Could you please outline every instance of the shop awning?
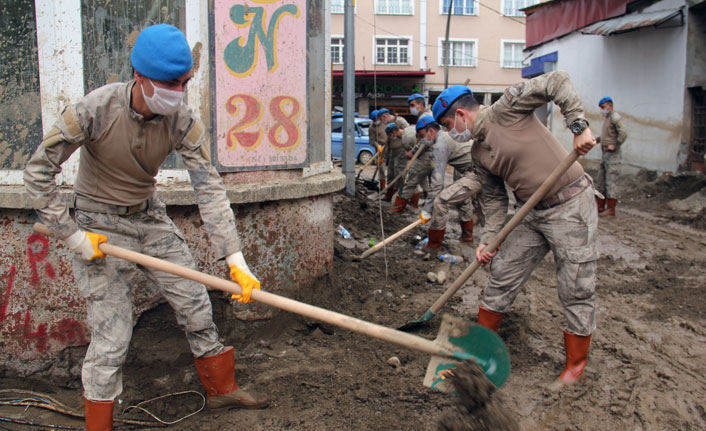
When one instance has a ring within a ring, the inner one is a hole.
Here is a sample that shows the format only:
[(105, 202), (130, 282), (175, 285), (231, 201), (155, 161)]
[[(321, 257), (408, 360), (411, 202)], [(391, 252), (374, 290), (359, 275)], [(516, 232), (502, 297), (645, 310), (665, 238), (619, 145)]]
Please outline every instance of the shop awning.
[[(382, 71), (362, 70), (355, 70), (355, 76), (358, 77), (388, 76), (405, 77), (422, 77), (428, 75), (435, 74), (435, 72), (429, 71), (421, 71), (399, 70), (386, 70)], [(334, 70), (332, 73), (334, 77), (342, 77), (344, 72), (341, 70)]]
[(684, 17), (683, 8), (679, 8), (648, 12), (633, 13), (610, 19), (594, 23), (580, 30), (584, 34), (602, 35), (606, 36), (624, 33), (637, 30), (641, 28), (650, 27), (660, 28), (667, 27), (684, 26)]

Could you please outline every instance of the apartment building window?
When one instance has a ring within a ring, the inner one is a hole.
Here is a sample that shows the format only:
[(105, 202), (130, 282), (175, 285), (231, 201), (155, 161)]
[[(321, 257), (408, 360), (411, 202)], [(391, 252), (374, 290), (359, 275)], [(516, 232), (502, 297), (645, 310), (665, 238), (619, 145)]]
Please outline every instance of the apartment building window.
[[(478, 15), (478, 8), (477, 1), (473, 0), (454, 0), (452, 14), (455, 15)], [(441, 4), (441, 14), (448, 14), (451, 0), (440, 0)]]
[(403, 15), (413, 15), (414, 13), (413, 7), (415, 2), (412, 0), (375, 0), (375, 13), (378, 14)]
[(522, 9), (539, 3), (539, 0), (502, 0), (502, 11), (505, 16), (516, 16), (523, 17), (526, 15), (519, 9)]
[(334, 14), (343, 14), (344, 12), (344, 0), (331, 0), (331, 13)]
[[(477, 40), (449, 40), (449, 58), (448, 65), (451, 67), (477, 67)], [(439, 39), (439, 44), (440, 48), (439, 53), (439, 65), (443, 67), (446, 63), (446, 41), (443, 39)]]
[(376, 38), (376, 64), (411, 64), (410, 52), (409, 48), (410, 44), (410, 39), (406, 38)]
[(502, 67), (507, 68), (522, 68), (522, 62), (524, 57), (523, 52), (525, 45), (525, 41), (502, 41), (502, 51), (501, 55), (502, 59)]
[(343, 64), (344, 60), (344, 45), (343, 38), (339, 37), (332, 37), (331, 42), (331, 62), (334, 64)]

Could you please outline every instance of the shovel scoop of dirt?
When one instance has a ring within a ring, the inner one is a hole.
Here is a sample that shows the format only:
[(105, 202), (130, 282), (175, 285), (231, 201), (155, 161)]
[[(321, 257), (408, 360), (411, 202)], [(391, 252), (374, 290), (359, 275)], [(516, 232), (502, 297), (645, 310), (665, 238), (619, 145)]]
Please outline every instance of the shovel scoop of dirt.
[(502, 404), (495, 393), (496, 387), (488, 380), (483, 371), (474, 361), (465, 361), (453, 370), (454, 374), (448, 377), (452, 384), (457, 395), (456, 404), (452, 409), (445, 413), (439, 422), (438, 431), (488, 431), (492, 430), (519, 431), (519, 426), (511, 414)]

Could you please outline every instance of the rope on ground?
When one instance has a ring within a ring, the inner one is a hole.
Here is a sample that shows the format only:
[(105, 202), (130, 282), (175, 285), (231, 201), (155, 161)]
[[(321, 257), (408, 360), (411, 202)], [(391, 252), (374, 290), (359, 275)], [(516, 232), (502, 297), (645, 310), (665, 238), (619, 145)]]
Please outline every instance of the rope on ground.
[[(182, 391), (184, 392), (179, 392), (156, 397), (149, 400), (143, 401), (134, 406), (130, 406), (124, 409), (123, 414), (127, 413), (129, 410), (136, 409), (141, 411), (147, 414), (161, 424), (166, 425), (173, 425), (201, 412), (205, 407), (206, 403), (206, 399), (200, 392), (194, 391)], [(165, 421), (143, 407), (142, 406), (156, 400), (174, 396), (184, 395), (191, 393), (196, 394), (202, 398), (202, 404), (199, 409), (176, 420), (172, 421)]]
[[(55, 429), (65, 429), (82, 430), (86, 428), (80, 427), (75, 426), (65, 425), (45, 424), (37, 422), (19, 419), (15, 418), (5, 417), (0, 416), (0, 421), (5, 422), (22, 425), (26, 425), (36, 427), (48, 428)], [(10, 430), (10, 428), (2, 427), (0, 425), (0, 428)]]
[[(70, 407), (53, 398), (49, 395), (26, 390), (14, 389), (0, 389), (0, 405), (17, 406), (42, 408), (69, 416), (80, 418), (85, 418), (84, 413)], [(164, 423), (129, 419), (115, 418), (113, 422), (145, 427), (160, 427), (165, 426)], [(50, 425), (41, 425), (47, 427), (53, 427)], [(82, 427), (76, 429), (83, 429)]]

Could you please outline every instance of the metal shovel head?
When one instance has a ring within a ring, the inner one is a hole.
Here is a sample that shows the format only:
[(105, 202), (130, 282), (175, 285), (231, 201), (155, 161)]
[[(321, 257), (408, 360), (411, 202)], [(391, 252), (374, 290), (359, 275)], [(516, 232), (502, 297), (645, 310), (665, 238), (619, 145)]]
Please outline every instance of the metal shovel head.
[(377, 191), (379, 187), (378, 184), (379, 184), (377, 180), (363, 180), (363, 186), (369, 190), (373, 191)]
[(421, 318), (411, 321), (397, 328), (398, 330), (403, 331), (410, 331), (426, 325), (428, 321), (435, 317), (435, 313), (433, 313), (429, 308)]
[(447, 356), (436, 355), (432, 357), (428, 365), (423, 385), (447, 393), (453, 392), (453, 387), (441, 373), (455, 367), (463, 361), (468, 360), (474, 360), (484, 372), (487, 378), (498, 388), (504, 384), (510, 373), (510, 357), (503, 342), (496, 333), (486, 328), (453, 316), (444, 315), (441, 324), (439, 332), (435, 342), (447, 352)]

